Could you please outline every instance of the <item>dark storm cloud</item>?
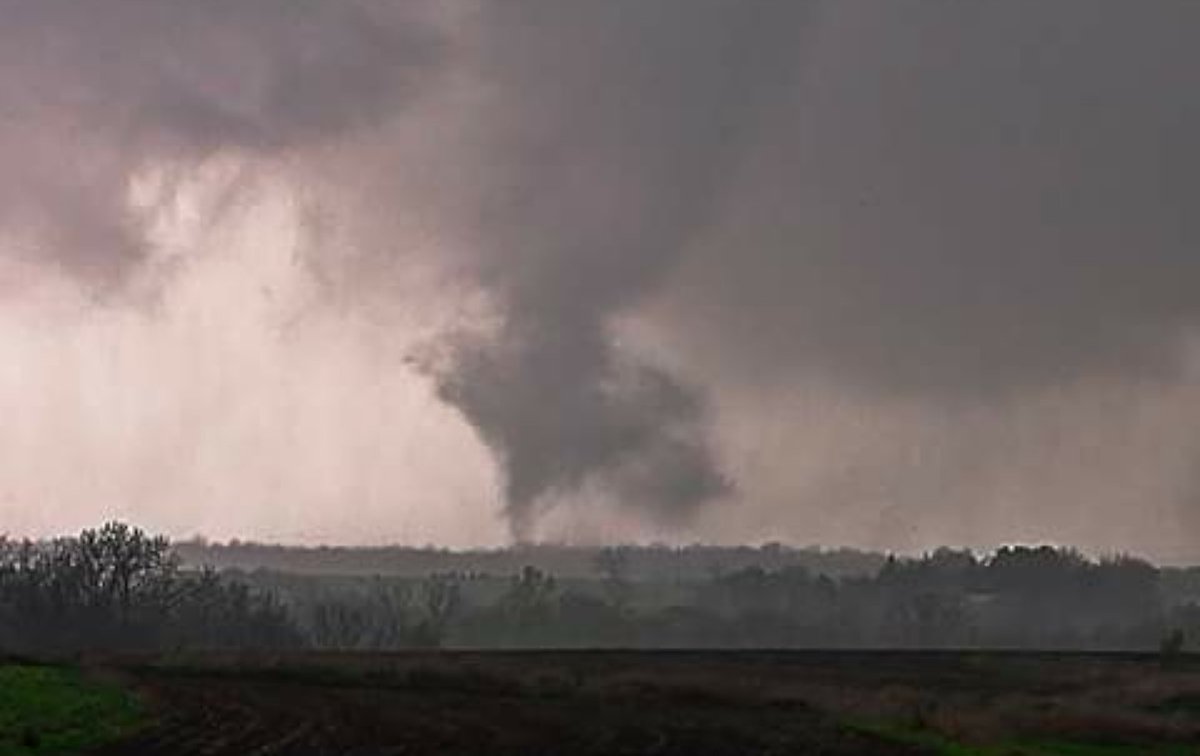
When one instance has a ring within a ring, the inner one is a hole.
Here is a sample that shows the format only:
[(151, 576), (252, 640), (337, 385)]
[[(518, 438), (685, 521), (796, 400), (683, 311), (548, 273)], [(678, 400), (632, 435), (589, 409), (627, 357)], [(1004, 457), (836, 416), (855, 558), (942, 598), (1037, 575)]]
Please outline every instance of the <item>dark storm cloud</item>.
[(0, 143), (7, 175), (0, 185), (0, 220), (24, 233), (34, 257), (67, 267), (90, 281), (111, 286), (147, 255), (144, 230), (127, 205), (129, 183), (140, 169), (191, 160), (230, 149), (266, 153), (312, 145), (384, 119), (409, 99), (419, 81), (432, 71), (438, 46), (429, 29), (411, 22), (411, 14), (368, 3), (273, 0), (191, 2), (122, 0), (81, 3), (68, 0), (5, 0), (0, 3)]
[[(739, 4), (724, 0), (486, 5), (465, 13), (457, 69), (493, 92), (482, 112), (477, 169), (468, 184), (443, 175), (451, 206), (471, 208), (449, 219), (471, 242), (464, 273), (482, 287), (499, 314), (500, 326), (486, 337), (457, 342), (439, 378), (441, 396), (459, 408), (497, 455), (506, 479), (507, 509), (521, 535), (553, 496), (589, 485), (664, 520), (680, 519), (729, 488), (707, 446), (704, 404), (697, 391), (615, 347), (610, 323), (661, 283), (722, 204), (726, 179), (757, 132), (771, 99), (794, 77), (808, 2)], [(23, 181), (10, 183), (12, 226), (35, 233), (37, 255), (100, 283), (120, 282), (149, 253), (139, 217), (127, 207), (126, 187), (143, 167), (192, 161), (227, 150), (271, 154), (290, 151), (299, 164), (324, 146), (371, 155), (366, 172), (405, 174), (403, 137), (387, 128), (390, 116), (439, 70), (429, 29), (382, 4), (315, 2), (152, 3), (117, 0), (100, 4), (10, 2), (4, 9), (5, 80), (11, 127), (5, 147)], [(356, 258), (386, 283), (397, 239), (378, 233), (359, 238), (375, 249)], [(402, 210), (375, 195), (340, 220), (386, 231), (386, 217)], [(458, 157), (454, 142), (433, 143), (432, 165), (453, 166)], [(49, 134), (40, 149), (28, 150), (34, 128)]]
[(1168, 377), (1178, 372), (1180, 337), (1200, 320), (1200, 212), (1200, 89), (1195, 86), (1200, 5), (1189, 2), (1060, 2), (946, 3), (940, 2), (830, 3), (806, 83), (760, 143), (757, 166), (743, 175), (738, 190), (740, 209), (729, 218), (673, 296), (688, 333), (723, 366), (741, 365), (746, 376), (789, 379), (798, 370), (819, 370), (867, 388), (947, 396), (1020, 390), (1095, 375)]
[[(404, 307), (400, 267), (440, 266), (487, 299), (489, 320), (443, 338), (428, 366), (442, 399), (459, 410), (498, 459), (514, 533), (527, 536), (546, 507), (583, 490), (672, 524), (733, 491), (709, 440), (724, 429), (708, 412), (705, 388), (768, 397), (810, 379), (867, 409), (917, 397), (914, 428), (928, 407), (962, 407), (963, 399), (1021, 403), (1043, 391), (1108, 380), (1137, 394), (1148, 381), (1182, 381), (1181, 341), (1200, 322), (1200, 147), (1198, 5), (1190, 0), (1037, 0), (973, 3), (897, 0), (873, 3), (791, 0), (599, 0), (462, 3), (307, 0), (0, 0), (0, 226), (6, 251), (71, 272), (90, 285), (117, 287), (152, 256), (144, 215), (128, 204), (129, 184), (147, 169), (186, 174), (214, 155), (236, 153), (260, 168), (273, 161), (314, 205), (305, 256), (344, 299), (370, 309), (384, 296)], [(619, 339), (639, 317), (663, 337), (661, 361)], [(847, 499), (879, 486), (856, 467)], [(953, 447), (963, 425), (948, 421), (932, 435)], [(988, 477), (957, 462), (955, 476)]]
[(728, 180), (777, 99), (796, 78), (810, 6), (807, 2), (735, 3), (728, 0), (683, 0), (651, 3), (623, 0), (604, 3), (489, 4), (480, 23), (484, 36), (478, 62), (489, 85), (499, 88), (491, 153), (496, 161), (485, 181), (477, 243), (481, 279), (497, 299), (504, 321), (496, 333), (463, 346), (443, 384), (443, 397), (460, 408), (502, 460), (507, 482), (508, 509), (520, 534), (546, 497), (588, 482), (608, 488), (618, 502), (667, 519), (683, 518), (727, 488), (704, 439), (703, 405), (696, 393), (659, 369), (640, 364), (614, 348), (610, 321), (659, 286), (724, 205)]

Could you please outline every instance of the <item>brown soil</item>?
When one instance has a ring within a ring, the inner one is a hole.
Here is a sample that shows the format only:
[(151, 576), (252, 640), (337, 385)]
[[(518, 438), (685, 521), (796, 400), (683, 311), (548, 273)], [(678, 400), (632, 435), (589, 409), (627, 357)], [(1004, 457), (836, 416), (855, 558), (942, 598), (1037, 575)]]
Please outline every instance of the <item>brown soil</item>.
[(1115, 743), (1200, 743), (1200, 715), (1187, 705), (1200, 691), (1200, 665), (1187, 663), (1165, 670), (1153, 658), (1028, 654), (603, 652), (464, 653), (318, 654), (272, 657), (209, 656), (182, 660), (111, 660), (104, 662), (145, 695), (158, 719), (135, 739), (104, 751), (103, 756), (297, 754), (435, 754), (439, 756), (578, 755), (738, 756), (760, 754), (914, 754), (932, 751), (870, 733), (869, 722), (977, 742), (1023, 737), (1111, 737)]

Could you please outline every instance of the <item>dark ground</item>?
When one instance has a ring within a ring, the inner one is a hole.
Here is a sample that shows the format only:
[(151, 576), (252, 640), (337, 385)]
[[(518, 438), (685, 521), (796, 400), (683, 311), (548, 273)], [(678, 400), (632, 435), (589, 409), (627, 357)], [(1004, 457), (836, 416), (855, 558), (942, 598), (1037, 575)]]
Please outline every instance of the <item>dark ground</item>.
[(128, 756), (154, 754), (227, 756), (254, 754), (436, 754), (440, 755), (639, 754), (706, 756), (754, 754), (1058, 754), (1062, 756), (1105, 756), (1119, 754), (1200, 754), (1200, 659), (1185, 656), (1166, 663), (1154, 655), (910, 652), (581, 652), (342, 654), (106, 660), (93, 662), (95, 672), (117, 676), (147, 699), (156, 720), (147, 730), (101, 754)]

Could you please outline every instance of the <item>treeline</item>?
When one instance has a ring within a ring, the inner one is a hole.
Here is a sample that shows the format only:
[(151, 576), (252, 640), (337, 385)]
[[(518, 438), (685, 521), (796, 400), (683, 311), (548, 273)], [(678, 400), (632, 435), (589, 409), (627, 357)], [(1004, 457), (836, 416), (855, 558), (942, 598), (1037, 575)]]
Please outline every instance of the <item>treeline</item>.
[[(315, 546), (310, 547), (255, 543), (235, 540), (226, 543), (210, 542), (199, 537), (173, 544), (186, 563), (245, 570), (264, 569), (292, 573), (331, 575), (376, 575), (417, 578), (430, 574), (447, 572), (512, 575), (529, 565), (564, 579), (591, 578), (595, 573), (594, 563), (604, 548), (547, 544), (519, 544), (505, 548), (454, 550), (432, 547), (381, 546), (371, 547)], [(619, 547), (631, 576), (641, 581), (692, 580), (709, 578), (712, 574), (757, 566), (772, 570), (798, 566), (835, 577), (875, 574), (885, 561), (885, 554), (851, 549), (796, 548), (776, 543), (759, 546), (673, 545), (629, 545)]]
[(84, 530), (78, 536), (41, 542), (0, 540), (0, 650), (9, 653), (65, 653), (93, 650), (123, 651), (160, 650), (183, 647), (270, 648), (300, 645), (303, 641), (286, 609), (270, 594), (252, 589), (247, 584), (226, 580), (209, 569), (185, 571), (165, 538), (152, 536), (121, 523), (110, 523), (100, 528)]
[(419, 577), (322, 575), (189, 567), (165, 539), (116, 523), (72, 537), (37, 543), (0, 541), (0, 650), (33, 653), (96, 649), (131, 650), (297, 648), (368, 650), (445, 647), (938, 648), (1155, 649), (1165, 642), (1174, 647), (1200, 639), (1200, 593), (1195, 592), (1196, 571), (1164, 570), (1129, 556), (1092, 560), (1070, 549), (1010, 547), (985, 556), (945, 549), (914, 559), (887, 558), (874, 573), (833, 576), (796, 564), (780, 567), (749, 565), (683, 580), (646, 580), (633, 569), (630, 548), (595, 549), (588, 577), (560, 577), (530, 565), (505, 576), (476, 572), (438, 572)]
[[(631, 580), (619, 549), (599, 552), (593, 580), (561, 580), (535, 567), (526, 567), (514, 576), (438, 575), (423, 581), (370, 580), (332, 581), (260, 572), (245, 577), (281, 590), (315, 644), (367, 649), (415, 644), (469, 647), (822, 648), (999, 648), (1152, 650), (1179, 632), (1193, 643), (1200, 638), (1200, 602), (1173, 602), (1162, 589), (1162, 572), (1144, 561), (1122, 556), (1094, 561), (1068, 549), (1014, 547), (982, 558), (967, 551), (941, 550), (917, 559), (888, 559), (875, 575), (837, 579), (796, 566), (775, 570), (754, 566), (719, 574), (664, 592), (661, 586)], [(441, 596), (436, 611), (423, 606), (428, 595)], [(337, 634), (328, 633), (328, 617), (340, 617)], [(401, 640), (395, 646), (376, 644), (381, 637)], [(401, 601), (386, 599), (390, 594), (407, 596)]]

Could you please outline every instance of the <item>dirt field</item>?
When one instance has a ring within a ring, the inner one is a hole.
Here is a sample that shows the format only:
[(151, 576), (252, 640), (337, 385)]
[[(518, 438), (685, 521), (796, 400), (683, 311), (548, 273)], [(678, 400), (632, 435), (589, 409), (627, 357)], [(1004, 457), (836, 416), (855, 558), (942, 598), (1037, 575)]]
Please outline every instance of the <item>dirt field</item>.
[(751, 652), (593, 652), (447, 653), (382, 655), (309, 655), (269, 658), (209, 657), (167, 660), (110, 660), (102, 665), (144, 695), (156, 717), (155, 724), (131, 740), (101, 752), (114, 755), (383, 754), (495, 755), (522, 754), (644, 754), (672, 755), (811, 754), (1200, 754), (1200, 660), (1185, 657), (1166, 665), (1151, 656), (1054, 654)]

